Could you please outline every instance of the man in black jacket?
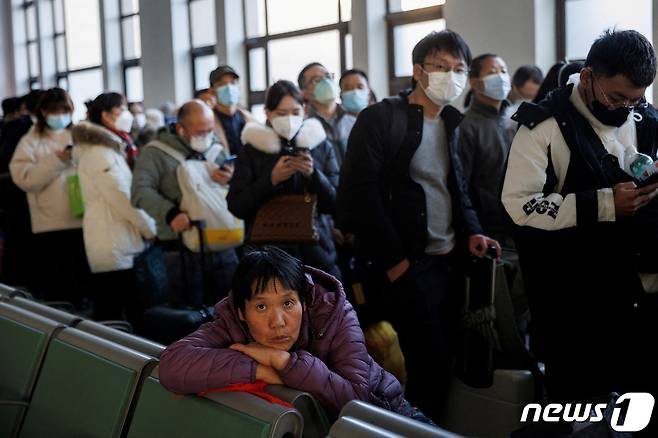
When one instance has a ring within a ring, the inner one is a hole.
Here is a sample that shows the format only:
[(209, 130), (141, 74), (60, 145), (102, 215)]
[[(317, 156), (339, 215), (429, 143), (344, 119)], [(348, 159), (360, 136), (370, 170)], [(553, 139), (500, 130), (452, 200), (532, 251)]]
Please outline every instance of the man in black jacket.
[(460, 95), (465, 86), (471, 57), (470, 49), (457, 33), (447, 30), (428, 34), (413, 49), (413, 90), (383, 101), (362, 111), (351, 133), (341, 177), (337, 217), (342, 228), (355, 234), (357, 257), (368, 261), (384, 280), (377, 293), (386, 295), (384, 310), (398, 332), (408, 374), (406, 394), (410, 401), (436, 420), (442, 408), (442, 403), (451, 374), (452, 346), (457, 315), (459, 291), (455, 289), (454, 262), (458, 247), (465, 243), (472, 254), (482, 256), (491, 245), (500, 251), (499, 243), (481, 234), (481, 227), (468, 195), (458, 151), (458, 125), (462, 119), (460, 112), (448, 104)]
[(656, 75), (656, 57), (650, 42), (636, 31), (608, 31), (593, 43), (581, 73), (570, 76), (567, 86), (555, 90), (539, 105), (523, 104), (514, 118), (522, 125), (511, 147), (502, 197), (505, 209), (516, 225), (516, 241), (528, 293), (536, 339), (546, 366), (546, 387), (550, 399), (579, 401), (611, 392), (655, 392), (658, 381), (652, 357), (658, 331), (658, 255), (658, 215), (657, 184), (643, 185), (627, 173), (636, 154), (643, 153), (656, 160), (657, 112), (644, 99), (645, 91)]

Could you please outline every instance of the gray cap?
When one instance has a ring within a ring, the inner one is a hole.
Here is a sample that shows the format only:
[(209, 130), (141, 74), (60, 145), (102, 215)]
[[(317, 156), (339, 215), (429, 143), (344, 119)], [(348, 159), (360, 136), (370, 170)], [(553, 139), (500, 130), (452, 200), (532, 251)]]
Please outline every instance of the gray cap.
[(239, 75), (235, 71), (233, 68), (227, 65), (222, 65), (217, 68), (211, 72), (209, 78), (211, 88), (215, 82), (219, 81), (221, 77), (227, 74), (231, 74), (237, 79), (239, 79)]

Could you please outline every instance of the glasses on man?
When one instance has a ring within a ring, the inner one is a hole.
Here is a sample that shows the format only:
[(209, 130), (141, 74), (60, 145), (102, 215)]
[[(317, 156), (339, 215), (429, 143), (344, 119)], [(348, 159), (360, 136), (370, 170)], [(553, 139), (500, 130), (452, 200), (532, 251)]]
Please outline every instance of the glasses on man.
[(455, 72), (457, 74), (466, 74), (470, 71), (468, 68), (462, 65), (458, 65), (453, 68), (446, 64), (442, 63), (437, 63), (423, 62), (423, 67), (426, 72), (441, 72), (445, 73), (451, 71)]
[(631, 111), (637, 109), (644, 109), (648, 107), (648, 104), (644, 96), (641, 96), (640, 98), (632, 100), (628, 99), (621, 100), (613, 99), (609, 98), (607, 94), (598, 83), (596, 83), (597, 87), (604, 98), (606, 106), (610, 109), (626, 108)]
[(335, 76), (334, 73), (330, 73), (328, 72), (323, 76), (317, 76), (313, 77), (308, 81), (308, 85), (316, 85), (324, 79), (328, 79), (333, 80)]

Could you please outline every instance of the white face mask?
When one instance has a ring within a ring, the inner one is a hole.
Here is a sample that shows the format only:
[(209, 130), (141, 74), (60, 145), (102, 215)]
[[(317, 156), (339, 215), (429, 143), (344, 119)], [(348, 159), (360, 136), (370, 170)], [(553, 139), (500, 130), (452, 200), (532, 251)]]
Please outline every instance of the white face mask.
[(137, 128), (142, 129), (145, 127), (146, 123), (146, 118), (145, 114), (141, 113), (139, 113), (135, 115), (135, 117), (134, 122)]
[(207, 135), (195, 136), (191, 137), (189, 142), (191, 149), (197, 152), (202, 153), (204, 152), (212, 146), (214, 138), (214, 133), (210, 133)]
[(509, 75), (506, 73), (496, 73), (485, 76), (482, 80), (484, 85), (483, 94), (492, 99), (501, 101), (506, 99), (511, 89), (511, 83)]
[(133, 116), (128, 110), (124, 110), (119, 116), (116, 120), (114, 124), (115, 129), (127, 133), (129, 133), (132, 127), (133, 121)]
[(303, 115), (289, 115), (287, 116), (283, 116), (273, 117), (270, 121), (272, 127), (277, 134), (289, 141), (295, 136), (301, 127), (304, 119)]
[(428, 75), (428, 87), (424, 88), (421, 82), (421, 87), (429, 99), (438, 106), (443, 106), (448, 104), (461, 95), (465, 88), (467, 80), (466, 72), (458, 74), (453, 71), (447, 72), (426, 72)]

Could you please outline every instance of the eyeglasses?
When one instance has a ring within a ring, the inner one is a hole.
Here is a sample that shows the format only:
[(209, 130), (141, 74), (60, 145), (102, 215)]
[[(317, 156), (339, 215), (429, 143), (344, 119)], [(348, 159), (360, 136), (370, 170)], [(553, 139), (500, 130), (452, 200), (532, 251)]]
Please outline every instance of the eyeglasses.
[(441, 63), (434, 63), (424, 62), (422, 67), (431, 67), (432, 71), (445, 72), (453, 71), (458, 74), (466, 74), (470, 71), (468, 68), (462, 65), (459, 65), (453, 68), (445, 64)]
[[(603, 96), (606, 102), (606, 106), (611, 109), (625, 108), (629, 110), (640, 109), (644, 109), (648, 107), (648, 104), (644, 96), (634, 100), (626, 99), (622, 101), (611, 100), (601, 86), (597, 83), (597, 87), (600, 92)], [(594, 76), (592, 76), (592, 82), (594, 82)]]
[(328, 79), (333, 80), (335, 76), (334, 73), (329, 73), (329, 72), (322, 76), (316, 76), (312, 78), (308, 81), (307, 85), (316, 85), (320, 82), (325, 79)]

